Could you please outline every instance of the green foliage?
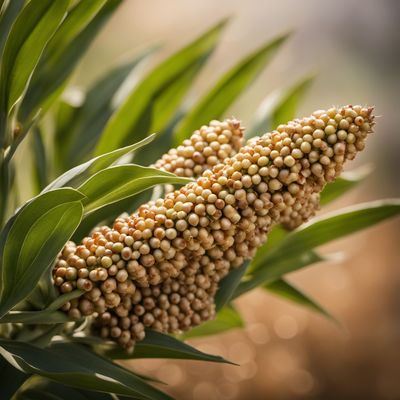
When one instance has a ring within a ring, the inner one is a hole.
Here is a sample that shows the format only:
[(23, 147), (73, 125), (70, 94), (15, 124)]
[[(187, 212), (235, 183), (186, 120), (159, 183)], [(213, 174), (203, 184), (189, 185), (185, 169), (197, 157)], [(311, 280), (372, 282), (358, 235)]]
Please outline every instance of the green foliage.
[[(235, 269), (221, 281), (216, 297), (216, 317), (179, 337), (148, 330), (145, 340), (137, 343), (133, 353), (127, 353), (114, 344), (86, 334), (85, 319), (73, 321), (59, 309), (65, 302), (80, 296), (80, 289), (55, 297), (50, 270), (59, 252), (70, 238), (80, 239), (102, 221), (111, 221), (123, 211), (132, 211), (151, 198), (153, 186), (168, 184), (181, 185), (190, 181), (148, 166), (170, 147), (188, 137), (192, 131), (213, 119), (226, 117), (230, 107), (248, 88), (287, 39), (288, 35), (279, 36), (240, 60), (210, 87), (190, 109), (185, 101), (192, 84), (218, 44), (227, 21), (221, 22), (140, 77), (136, 69), (156, 48), (147, 49), (127, 62), (111, 69), (86, 90), (81, 92), (82, 102), (74, 103), (69, 96), (68, 80), (100, 29), (118, 7), (121, 0), (29, 0), (13, 0), (0, 2), (0, 355), (1, 395), (14, 399), (166, 399), (171, 398), (153, 386), (154, 380), (134, 373), (114, 363), (113, 359), (164, 358), (230, 363), (222, 357), (201, 352), (185, 342), (187, 338), (203, 337), (242, 327), (243, 322), (233, 303), (238, 296), (258, 287), (332, 319), (331, 314), (308, 295), (287, 281), (285, 274), (327, 260), (316, 248), (400, 214), (399, 200), (391, 200), (366, 203), (317, 218), (292, 232), (276, 226), (254, 259)], [(314, 80), (314, 76), (306, 76), (276, 95), (265, 98), (249, 125), (248, 136), (260, 134), (296, 116), (298, 106)], [(321, 205), (328, 204), (353, 188), (367, 176), (366, 169), (346, 174), (326, 187), (321, 197)], [(15, 170), (33, 178), (31, 200), (19, 202), (19, 182), (15, 178)], [(24, 139), (31, 145), (32, 160), (16, 163)], [(139, 83), (127, 92), (126, 80), (133, 72)], [(51, 124), (45, 123), (44, 116), (52, 120)]]

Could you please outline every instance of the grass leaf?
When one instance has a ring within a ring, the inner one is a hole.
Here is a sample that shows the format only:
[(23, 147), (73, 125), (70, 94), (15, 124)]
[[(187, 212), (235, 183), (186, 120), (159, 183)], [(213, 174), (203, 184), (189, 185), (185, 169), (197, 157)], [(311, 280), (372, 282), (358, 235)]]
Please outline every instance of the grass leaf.
[(220, 356), (218, 356), (209, 354), (202, 352), (187, 344), (171, 336), (152, 330), (147, 330), (145, 339), (143, 341), (137, 342), (133, 353), (129, 354), (119, 346), (114, 346), (104, 352), (105, 355), (114, 359), (129, 359), (152, 358), (181, 359), (205, 361), (223, 363), (231, 363)]
[(175, 134), (175, 144), (180, 144), (182, 141), (190, 136), (192, 132), (211, 120), (220, 118), (228, 108), (236, 99), (255, 79), (263, 70), (266, 64), (270, 61), (277, 51), (290, 35), (285, 34), (271, 41), (269, 41), (259, 49), (246, 57), (226, 73), (207, 94), (203, 96), (200, 100), (181, 121)]
[(313, 299), (295, 286), (288, 282), (284, 279), (279, 279), (263, 286), (268, 291), (274, 294), (284, 298), (294, 303), (308, 308), (334, 321), (336, 320), (332, 315)]
[(153, 168), (131, 164), (129, 165), (121, 165), (109, 167), (98, 172), (81, 185), (78, 190), (85, 195), (87, 199), (84, 204), (86, 214), (92, 212), (109, 204), (114, 203), (134, 195), (159, 184), (185, 184), (191, 181), (191, 179), (178, 177), (176, 175)]
[(83, 213), (82, 200), (84, 196), (76, 190), (70, 189), (58, 189), (38, 196), (21, 208), (17, 214), (13, 217), (2, 231), (0, 239), (0, 258), (2, 271), (0, 305), (0, 316), (3, 315), (24, 298), (34, 289), (40, 278), (48, 269), (59, 252), (71, 236), (79, 224)]
[[(146, 76), (127, 98), (119, 109), (113, 115), (106, 126), (95, 151), (96, 156), (124, 145), (129, 141), (143, 139), (155, 126), (159, 129), (169, 122), (181, 101), (184, 93), (188, 90), (193, 80), (188, 78), (189, 74), (192, 78), (216, 46), (216, 45), (226, 21), (222, 21), (199, 38), (169, 58), (158, 66)], [(169, 105), (164, 110), (160, 108), (160, 104)]]

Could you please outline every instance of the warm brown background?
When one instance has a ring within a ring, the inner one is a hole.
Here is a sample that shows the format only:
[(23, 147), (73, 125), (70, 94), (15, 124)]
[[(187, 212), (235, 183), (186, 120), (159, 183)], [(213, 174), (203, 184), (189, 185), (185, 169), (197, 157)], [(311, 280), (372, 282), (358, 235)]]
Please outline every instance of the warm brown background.
[[(319, 71), (318, 78), (299, 111), (301, 115), (334, 104), (352, 103), (375, 104), (377, 114), (382, 116), (365, 152), (351, 167), (371, 162), (376, 167), (371, 177), (357, 189), (330, 208), (363, 201), (399, 195), (399, 102), (400, 32), (399, 28), (400, 2), (396, 0), (342, 0), (332, 1), (310, 0), (201, 0), (127, 0), (100, 36), (76, 74), (76, 84), (85, 86), (108, 67), (148, 46), (161, 43), (164, 47), (154, 61), (159, 60), (186, 43), (223, 17), (232, 16), (231, 21), (216, 52), (188, 97), (194, 99), (242, 56), (281, 32), (294, 29), (295, 34), (252, 88), (229, 111), (247, 124), (259, 102), (274, 89), (289, 85), (311, 71)], [(334, 264), (325, 264), (291, 275), (290, 280), (307, 290), (343, 322), (344, 329), (340, 330), (334, 324), (298, 307), (259, 291), (246, 296), (237, 303), (248, 326), (245, 330), (192, 342), (203, 350), (222, 355), (242, 365), (238, 367), (194, 362), (147, 361), (131, 363), (134, 368), (169, 382), (168, 391), (179, 399), (400, 399), (400, 272), (397, 253), (400, 225), (397, 219), (328, 246), (326, 252), (343, 252), (346, 259)]]

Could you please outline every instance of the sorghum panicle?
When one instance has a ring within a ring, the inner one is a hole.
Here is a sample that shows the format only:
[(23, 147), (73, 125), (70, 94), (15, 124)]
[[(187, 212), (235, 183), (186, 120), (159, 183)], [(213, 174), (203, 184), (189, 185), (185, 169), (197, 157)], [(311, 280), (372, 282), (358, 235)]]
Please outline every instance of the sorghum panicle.
[(252, 139), (234, 155), (206, 170), (197, 180), (158, 200), (141, 206), (136, 214), (116, 219), (113, 228), (99, 227), (77, 247), (68, 243), (54, 270), (55, 282), (63, 292), (78, 287), (87, 291), (82, 298), (72, 301), (63, 307), (72, 317), (97, 314), (95, 329), (103, 338), (113, 338), (126, 348), (132, 348), (135, 341), (143, 339), (145, 327), (166, 332), (186, 330), (214, 316), (214, 298), (219, 282), (231, 269), (240, 266), (244, 260), (253, 257), (258, 247), (264, 243), (272, 226), (280, 222), (289, 228), (296, 227), (313, 215), (318, 207), (319, 195), (325, 184), (339, 175), (346, 159), (353, 159), (356, 153), (364, 148), (364, 142), (373, 125), (372, 108), (346, 106), (313, 113), (311, 117), (295, 120), (280, 126), (274, 131)]

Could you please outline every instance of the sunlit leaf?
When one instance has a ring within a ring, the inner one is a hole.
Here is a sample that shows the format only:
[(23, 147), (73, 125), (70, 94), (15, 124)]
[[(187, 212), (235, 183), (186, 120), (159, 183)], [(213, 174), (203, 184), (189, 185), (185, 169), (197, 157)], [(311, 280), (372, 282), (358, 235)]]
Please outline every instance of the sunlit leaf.
[(213, 87), (208, 93), (204, 95), (196, 105), (192, 107), (188, 113), (181, 122), (175, 135), (175, 144), (179, 144), (191, 135), (193, 131), (213, 119), (221, 118), (228, 108), (236, 99), (255, 79), (263, 70), (266, 64), (270, 61), (277, 51), (290, 35), (286, 34), (271, 41), (269, 41), (259, 49), (246, 57), (226, 73)]
[(158, 184), (184, 184), (192, 181), (187, 178), (182, 178), (170, 173), (153, 168), (131, 164), (129, 165), (120, 165), (107, 168), (100, 171), (94, 175), (81, 185), (78, 190), (86, 196), (87, 200), (84, 201), (85, 213), (91, 212), (104, 206), (124, 199), (132, 196)]
[(57, 188), (68, 186), (76, 187), (90, 176), (109, 166), (123, 156), (139, 149), (154, 140), (156, 134), (153, 134), (136, 143), (130, 145), (104, 154), (96, 157), (86, 162), (71, 169), (63, 174), (48, 185), (44, 190), (44, 192)]
[[(96, 155), (118, 148), (133, 140), (139, 140), (146, 136), (155, 126), (159, 129), (167, 124), (172, 117), (181, 101), (184, 93), (190, 88), (192, 81), (187, 77), (197, 72), (215, 47), (226, 21), (220, 23), (186, 47), (163, 62), (147, 75), (128, 97), (122, 105), (112, 116), (103, 133), (95, 151)], [(160, 109), (160, 104), (168, 105), (165, 109)]]
[(50, 42), (36, 71), (32, 78), (32, 82), (21, 106), (19, 116), (22, 121), (28, 119), (30, 115), (34, 114), (39, 106), (43, 109), (46, 110), (54, 99), (61, 93), (66, 81), (77, 64), (97, 34), (99, 30), (109, 18), (122, 1), (120, 0), (92, 0), (90, 1), (80, 1), (76, 5), (68, 14), (65, 20)]
[(3, 315), (33, 290), (40, 278), (48, 269), (63, 246), (73, 233), (80, 222), (83, 210), (81, 201), (84, 196), (76, 190), (70, 189), (59, 189), (38, 196), (25, 205), (10, 221), (3, 230), (0, 237), (0, 257), (2, 273), (0, 303), (0, 315)]

